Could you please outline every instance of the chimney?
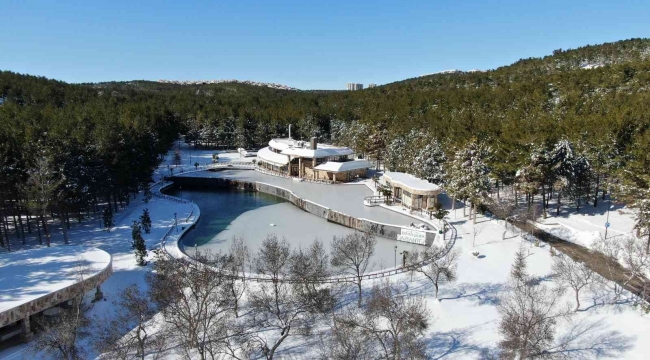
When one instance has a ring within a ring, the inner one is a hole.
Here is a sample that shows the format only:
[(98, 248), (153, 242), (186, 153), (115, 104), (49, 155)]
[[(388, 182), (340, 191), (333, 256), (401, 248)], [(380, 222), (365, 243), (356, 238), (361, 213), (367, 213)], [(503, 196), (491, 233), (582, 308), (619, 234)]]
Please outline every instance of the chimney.
[(311, 148), (312, 150), (316, 150), (317, 148), (317, 138), (315, 137), (311, 137), (310, 142)]

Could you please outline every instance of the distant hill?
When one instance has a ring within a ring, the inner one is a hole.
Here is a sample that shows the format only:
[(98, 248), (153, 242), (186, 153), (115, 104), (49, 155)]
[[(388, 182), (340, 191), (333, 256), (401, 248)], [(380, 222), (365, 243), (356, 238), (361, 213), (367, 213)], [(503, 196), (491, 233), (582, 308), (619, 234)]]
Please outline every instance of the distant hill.
[(234, 79), (232, 80), (201, 80), (197, 81), (187, 80), (182, 81), (174, 80), (164, 80), (162, 79), (157, 82), (166, 83), (176, 84), (183, 85), (205, 85), (210, 84), (233, 83), (239, 83), (257, 86), (269, 87), (269, 88), (285, 90), (295, 91), (299, 90), (299, 89), (280, 84), (272, 83), (259, 82), (246, 80), (242, 81)]
[[(293, 137), (305, 139), (315, 135), (323, 142), (335, 142), (350, 145), (361, 153), (370, 152), (374, 142), (385, 150), (391, 142), (404, 140), (412, 148), (422, 148), (435, 137), (449, 154), (473, 137), (495, 150), (489, 165), (505, 180), (528, 160), (533, 145), (554, 144), (563, 138), (585, 147), (612, 142), (620, 157), (617, 171), (650, 178), (650, 70), (650, 39), (631, 39), (617, 42), (558, 51), (545, 57), (523, 59), (509, 65), (486, 71), (448, 71), (400, 81), (358, 91), (297, 91), (246, 82), (182, 82), (136, 81), (74, 84), (0, 70), (0, 98), (5, 99), (0, 108), (0, 178), (6, 179), (4, 194), (8, 200), (17, 192), (13, 185), (23, 184), (29, 166), (36, 161), (34, 149), (50, 144), (46, 149), (62, 159), (90, 159), (100, 157), (112, 176), (94, 174), (109, 180), (99, 192), (122, 196), (147, 178), (156, 158), (146, 158), (153, 147), (157, 154), (163, 153), (180, 131), (188, 139), (219, 148), (253, 148), (265, 145), (270, 138), (287, 136), (287, 127), (291, 123)], [(130, 163), (122, 159), (143, 160), (142, 171), (119, 166)], [(78, 156), (68, 156), (60, 149), (80, 149)]]

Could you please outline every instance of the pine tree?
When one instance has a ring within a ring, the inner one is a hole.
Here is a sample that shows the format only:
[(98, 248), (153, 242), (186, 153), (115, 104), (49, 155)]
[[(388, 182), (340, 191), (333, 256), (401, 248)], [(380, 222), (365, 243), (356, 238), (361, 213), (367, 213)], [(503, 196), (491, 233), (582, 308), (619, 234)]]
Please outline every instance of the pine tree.
[(443, 166), (447, 159), (440, 143), (434, 139), (434, 140), (418, 150), (411, 167), (414, 175), (420, 178), (425, 179), (432, 183), (439, 185), (443, 183), (445, 175)]
[(140, 217), (140, 222), (145, 233), (148, 234), (150, 233), (152, 225), (152, 223), (148, 209), (149, 208), (144, 208), (143, 211), (142, 215)]
[[(491, 186), (489, 175), (490, 171), (487, 165), (487, 161), (490, 155), (490, 148), (480, 144), (473, 138), (465, 147), (455, 152), (454, 157), (448, 167), (449, 172), (446, 190), (454, 199), (471, 200), (474, 206), (474, 223), (476, 223), (476, 211), (478, 204), (482, 203), (487, 196)], [(472, 213), (472, 209), (470, 209), (470, 217)]]
[(132, 247), (134, 250), (136, 261), (138, 265), (143, 266), (148, 262), (144, 259), (147, 255), (147, 251), (145, 241), (142, 235), (141, 226), (139, 222), (133, 220), (132, 231)]
[(105, 230), (110, 232), (110, 230), (114, 225), (113, 212), (110, 203), (104, 209), (102, 215), (103, 225)]
[(131, 243), (132, 249), (135, 249), (135, 241), (140, 235), (141, 237), (141, 225), (138, 221), (134, 221), (133, 220), (131, 229), (132, 241)]
[(149, 186), (145, 186), (143, 192), (143, 199), (145, 203), (147, 203), (152, 199), (153, 195), (151, 190)]
[(524, 254), (523, 249), (520, 248), (515, 255), (515, 260), (512, 266), (511, 271), (511, 276), (514, 281), (518, 284), (520, 284), (527, 281), (528, 278), (527, 271), (526, 255)]

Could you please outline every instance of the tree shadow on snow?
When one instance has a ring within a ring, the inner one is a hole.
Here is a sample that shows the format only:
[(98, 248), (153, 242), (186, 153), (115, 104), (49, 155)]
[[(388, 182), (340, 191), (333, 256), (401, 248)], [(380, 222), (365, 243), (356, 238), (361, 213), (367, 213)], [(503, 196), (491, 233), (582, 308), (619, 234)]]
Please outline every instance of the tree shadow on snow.
[(479, 353), (479, 358), (494, 358), (489, 354), (494, 354), (496, 349), (487, 347), (472, 343), (471, 339), (474, 329), (483, 325), (474, 326), (462, 329), (455, 329), (450, 331), (433, 333), (430, 337), (426, 339), (427, 347), (427, 354), (429, 359), (442, 359), (453, 354), (459, 355), (460, 354)]
[(439, 301), (459, 299), (468, 299), (477, 301), (479, 305), (496, 305), (499, 303), (498, 294), (505, 289), (505, 285), (498, 283), (471, 283), (473, 284), (464, 283), (458, 285), (451, 289), (445, 289), (440, 292), (445, 295), (439, 297)]
[(545, 352), (552, 357), (556, 356), (574, 359), (609, 358), (623, 358), (625, 353), (631, 349), (636, 341), (636, 337), (623, 335), (618, 330), (608, 330), (608, 324), (602, 319), (597, 321), (583, 320), (574, 324), (563, 334), (557, 340), (557, 345)]

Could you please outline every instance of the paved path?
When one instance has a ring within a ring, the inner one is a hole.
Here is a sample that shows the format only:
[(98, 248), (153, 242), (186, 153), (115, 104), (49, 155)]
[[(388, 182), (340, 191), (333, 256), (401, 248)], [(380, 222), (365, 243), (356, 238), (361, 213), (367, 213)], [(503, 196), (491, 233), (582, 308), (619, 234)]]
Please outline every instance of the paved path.
[(642, 276), (636, 276), (628, 281), (630, 277), (630, 271), (623, 267), (616, 261), (580, 245), (566, 241), (542, 230), (529, 223), (517, 221), (514, 225), (543, 241), (548, 243), (554, 248), (570, 257), (577, 262), (584, 262), (593, 271), (607, 279), (617, 283), (627, 290), (639, 296), (650, 302), (650, 280)]
[(364, 197), (372, 195), (372, 191), (362, 183), (350, 184), (323, 184), (307, 182), (301, 182), (265, 174), (251, 170), (223, 170), (214, 172), (210, 171), (195, 172), (187, 174), (181, 174), (177, 176), (210, 177), (214, 177), (253, 182), (261, 182), (285, 188), (290, 190), (300, 197), (352, 216), (387, 224), (406, 226), (420, 221), (409, 216), (378, 207), (368, 207), (363, 204)]

